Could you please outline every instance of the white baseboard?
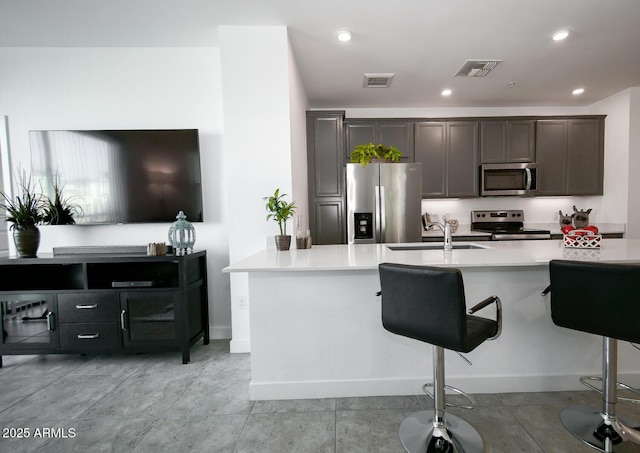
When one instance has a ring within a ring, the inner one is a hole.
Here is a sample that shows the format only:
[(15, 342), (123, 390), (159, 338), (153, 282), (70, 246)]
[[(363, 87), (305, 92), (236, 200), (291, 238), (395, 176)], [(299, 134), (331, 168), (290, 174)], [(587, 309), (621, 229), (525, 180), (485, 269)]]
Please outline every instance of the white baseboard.
[(230, 353), (250, 353), (251, 349), (251, 345), (250, 340), (246, 339), (232, 339), (230, 343)]
[[(431, 378), (419, 378), (319, 381), (296, 381), (282, 382), (250, 383), (249, 394), (251, 400), (276, 400), (353, 397), (415, 395), (422, 394), (422, 385)], [(587, 390), (579, 381), (579, 376), (563, 375), (564, 376), (551, 375), (547, 376), (500, 376), (457, 378), (447, 380), (447, 384), (458, 388), (470, 394), (495, 393), (566, 391)], [(624, 373), (621, 377), (624, 382), (635, 382), (639, 379), (640, 375)]]
[(232, 331), (230, 326), (220, 326), (218, 327), (214, 326), (210, 326), (210, 339), (215, 340), (228, 339), (232, 339)]

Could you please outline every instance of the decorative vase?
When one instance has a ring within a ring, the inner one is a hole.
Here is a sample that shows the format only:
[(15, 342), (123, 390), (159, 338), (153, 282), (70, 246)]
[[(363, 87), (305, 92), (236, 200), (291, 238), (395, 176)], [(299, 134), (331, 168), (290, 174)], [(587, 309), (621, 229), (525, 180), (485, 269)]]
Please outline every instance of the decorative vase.
[(184, 255), (193, 252), (196, 237), (195, 230), (191, 222), (186, 220), (186, 216), (183, 211), (180, 211), (176, 217), (178, 220), (171, 225), (168, 234), (168, 238), (169, 242), (173, 248), (175, 255)]
[(40, 240), (40, 230), (35, 226), (27, 226), (24, 230), (13, 229), (13, 237), (17, 252), (21, 258), (36, 258)]
[(291, 236), (289, 235), (276, 235), (275, 238), (276, 247), (278, 251), (288, 251), (290, 248), (291, 240)]

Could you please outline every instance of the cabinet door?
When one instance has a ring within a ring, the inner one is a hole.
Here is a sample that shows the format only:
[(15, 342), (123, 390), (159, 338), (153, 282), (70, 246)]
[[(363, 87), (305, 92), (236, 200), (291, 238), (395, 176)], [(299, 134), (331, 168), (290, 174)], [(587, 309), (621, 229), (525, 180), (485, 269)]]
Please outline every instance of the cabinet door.
[(345, 122), (344, 126), (345, 134), (345, 162), (350, 162), (350, 157), (351, 153), (357, 145), (372, 143), (377, 144), (378, 140), (376, 132), (376, 125), (375, 121), (357, 121), (355, 122)]
[(447, 124), (444, 122), (421, 122), (415, 124), (415, 160), (422, 163), (422, 185), (423, 197), (446, 197), (446, 138)]
[(535, 120), (488, 120), (480, 122), (480, 141), (481, 163), (535, 162)]
[(447, 162), (447, 179), (446, 183), (448, 197), (474, 197), (478, 196), (479, 187), (478, 178), (479, 173), (478, 160), (478, 126), (477, 122), (469, 121), (459, 122), (449, 122), (448, 127)]
[(567, 173), (567, 120), (540, 120), (537, 122), (536, 139), (536, 161), (538, 165), (538, 195), (565, 195), (567, 192), (566, 177)]
[(567, 170), (567, 195), (601, 195), (603, 191), (603, 162), (604, 156), (601, 129), (603, 122), (597, 119), (577, 119), (568, 121)]
[(519, 162), (526, 163), (535, 162), (535, 120), (515, 120), (507, 122), (507, 162)]
[(332, 244), (338, 244), (345, 243), (345, 230), (344, 207), (342, 199), (338, 200), (330, 200), (320, 201), (315, 204), (315, 216), (316, 222), (315, 230), (312, 234), (312, 240), (313, 244), (321, 245)]
[(480, 123), (481, 153), (481, 163), (503, 163), (507, 162), (507, 125), (506, 121), (483, 121)]
[(121, 327), (123, 334), (124, 347), (136, 345), (148, 345), (177, 344), (177, 339), (176, 328), (177, 328), (176, 305), (177, 293), (172, 291), (161, 292), (155, 291), (142, 291), (138, 292), (127, 292), (121, 293)]
[(401, 158), (401, 162), (414, 162), (414, 151), (411, 127), (411, 123), (407, 121), (382, 121), (377, 124), (377, 143), (381, 143), (387, 146), (393, 146), (399, 149), (403, 154)]
[(2, 335), (0, 343), (0, 350), (22, 350), (26, 353), (30, 350), (52, 350), (58, 348), (57, 315), (53, 294), (28, 294), (23, 293), (15, 294), (3, 293), (0, 297), (0, 324), (2, 324)]

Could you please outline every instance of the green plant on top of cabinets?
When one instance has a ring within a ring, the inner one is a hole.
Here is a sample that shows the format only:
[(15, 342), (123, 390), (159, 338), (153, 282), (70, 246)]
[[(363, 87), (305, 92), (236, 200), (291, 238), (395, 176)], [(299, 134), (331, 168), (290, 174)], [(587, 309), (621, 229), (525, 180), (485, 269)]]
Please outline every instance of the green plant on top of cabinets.
[(402, 156), (402, 152), (398, 149), (392, 146), (387, 146), (380, 144), (367, 143), (369, 144), (361, 144), (356, 146), (350, 155), (350, 162), (355, 163), (360, 163), (364, 167), (369, 164), (373, 160), (381, 160), (385, 161), (398, 162)]

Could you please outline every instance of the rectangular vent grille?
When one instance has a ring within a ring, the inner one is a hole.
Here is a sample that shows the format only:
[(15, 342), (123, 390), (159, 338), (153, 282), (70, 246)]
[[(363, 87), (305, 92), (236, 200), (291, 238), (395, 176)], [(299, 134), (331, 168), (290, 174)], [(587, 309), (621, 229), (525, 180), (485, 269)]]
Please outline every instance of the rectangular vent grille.
[(370, 88), (385, 88), (389, 87), (395, 74), (393, 73), (365, 73), (363, 81), (363, 87)]
[(503, 60), (467, 60), (465, 63), (455, 74), (456, 77), (484, 77)]

